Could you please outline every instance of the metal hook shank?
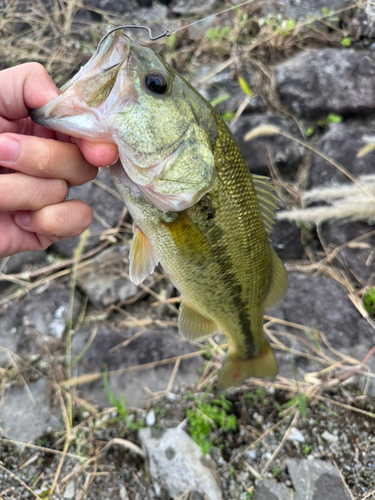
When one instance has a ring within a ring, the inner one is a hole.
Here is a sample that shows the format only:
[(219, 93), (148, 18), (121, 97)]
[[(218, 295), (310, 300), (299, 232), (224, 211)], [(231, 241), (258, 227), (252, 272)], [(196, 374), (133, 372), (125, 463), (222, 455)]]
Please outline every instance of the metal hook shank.
[(157, 40), (163, 37), (167, 37), (171, 36), (172, 32), (170, 29), (165, 30), (165, 32), (158, 36), (154, 37), (153, 38), (151, 30), (150, 28), (146, 26), (134, 25), (122, 25), (124, 26), (119, 26), (112, 29), (104, 35), (104, 36), (100, 41), (98, 47), (99, 50), (100, 48), (107, 37), (112, 33), (118, 30), (127, 29), (144, 29), (148, 31), (149, 33), (149, 37), (151, 41)]

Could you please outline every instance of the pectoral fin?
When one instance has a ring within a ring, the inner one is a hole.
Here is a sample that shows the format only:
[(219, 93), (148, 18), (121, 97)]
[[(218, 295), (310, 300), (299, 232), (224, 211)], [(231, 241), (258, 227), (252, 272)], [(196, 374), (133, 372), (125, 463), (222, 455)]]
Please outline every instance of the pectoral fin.
[(255, 358), (245, 359), (236, 357), (229, 355), (226, 359), (220, 372), (218, 382), (218, 387), (222, 390), (238, 384), (248, 377), (265, 378), (277, 376), (278, 368), (276, 360), (272, 350), (268, 343), (266, 343), (262, 354)]
[(129, 270), (129, 278), (136, 284), (141, 283), (147, 276), (153, 272), (158, 262), (158, 260), (150, 243), (142, 231), (136, 226), (134, 226), (134, 233), (129, 256), (130, 263)]
[(181, 334), (188, 340), (193, 341), (201, 340), (213, 334), (217, 327), (214, 322), (199, 313), (183, 300), (181, 301), (179, 312), (178, 326)]

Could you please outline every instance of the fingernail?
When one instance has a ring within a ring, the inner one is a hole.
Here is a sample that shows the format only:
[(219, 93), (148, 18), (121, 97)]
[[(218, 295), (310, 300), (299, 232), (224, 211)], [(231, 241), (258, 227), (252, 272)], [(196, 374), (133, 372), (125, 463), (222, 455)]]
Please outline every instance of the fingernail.
[(21, 148), (20, 143), (16, 140), (5, 136), (1, 137), (0, 135), (0, 162), (15, 162), (18, 158), (20, 154)]
[(30, 225), (31, 217), (30, 212), (26, 211), (20, 211), (16, 214), (15, 219), (16, 223), (20, 226), (24, 226), (22, 227), (28, 226)]

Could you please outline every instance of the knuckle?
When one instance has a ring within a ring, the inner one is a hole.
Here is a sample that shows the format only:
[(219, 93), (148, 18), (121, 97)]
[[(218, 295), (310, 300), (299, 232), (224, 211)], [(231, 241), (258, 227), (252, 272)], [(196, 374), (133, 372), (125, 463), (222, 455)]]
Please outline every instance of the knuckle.
[(46, 70), (43, 65), (37, 62), (30, 62), (25, 64), (25, 67), (26, 65), (29, 72), (30, 73), (44, 75), (48, 75), (47, 71)]
[(36, 165), (39, 171), (44, 172), (49, 172), (53, 171), (55, 164), (52, 143), (50, 140), (42, 140), (39, 145), (36, 156)]
[(68, 191), (68, 186), (66, 181), (61, 179), (56, 179), (53, 181), (56, 185), (56, 197), (60, 203), (61, 202), (64, 201), (67, 195)]

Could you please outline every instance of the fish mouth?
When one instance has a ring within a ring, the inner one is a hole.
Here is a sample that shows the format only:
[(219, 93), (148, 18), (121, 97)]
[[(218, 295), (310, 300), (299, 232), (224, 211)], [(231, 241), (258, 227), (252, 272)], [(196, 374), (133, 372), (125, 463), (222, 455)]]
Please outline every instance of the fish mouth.
[[(132, 42), (127, 36), (117, 31), (109, 34), (98, 47), (91, 59), (84, 65), (74, 77), (61, 87), (61, 94), (45, 105), (29, 112), (33, 121), (47, 128), (76, 137), (109, 142), (114, 142), (108, 131), (105, 131), (99, 123), (99, 118), (108, 107), (108, 99), (115, 84), (119, 73), (123, 73), (126, 68)], [(110, 26), (108, 31), (114, 27)]]

